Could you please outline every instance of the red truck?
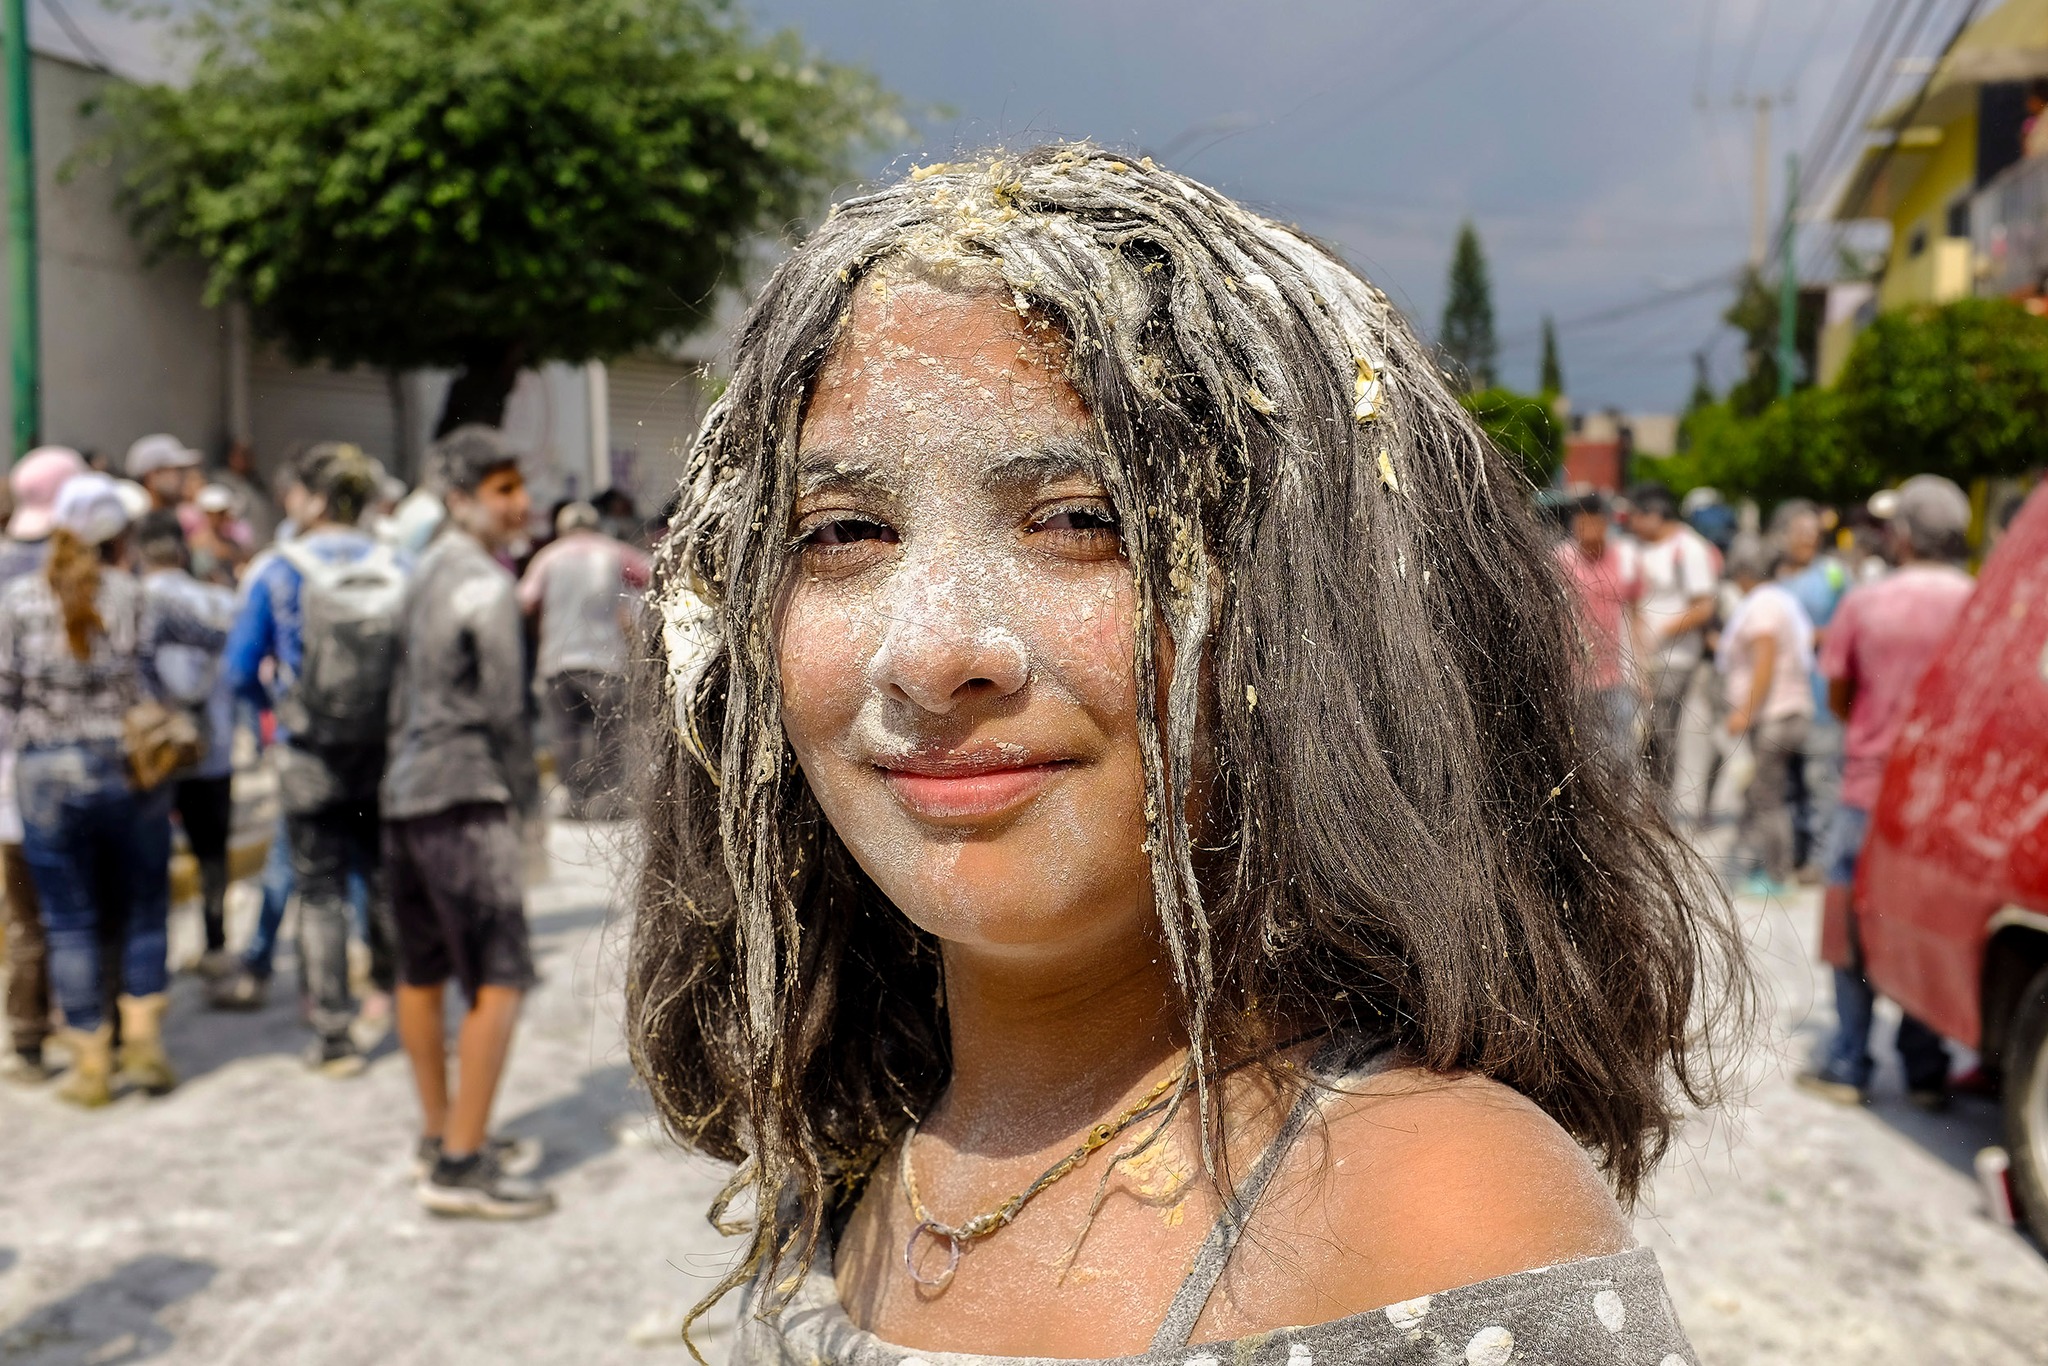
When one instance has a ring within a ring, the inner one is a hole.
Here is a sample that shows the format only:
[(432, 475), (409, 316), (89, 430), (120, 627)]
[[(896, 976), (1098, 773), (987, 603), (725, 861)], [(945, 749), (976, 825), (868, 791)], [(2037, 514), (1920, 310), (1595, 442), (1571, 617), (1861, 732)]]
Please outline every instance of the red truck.
[(1856, 882), (1857, 921), (1871, 984), (1940, 1032), (1979, 1051), (1987, 1072), (2002, 1076), (2006, 1138), (2016, 1196), (2035, 1228), (2048, 1230), (2048, 489), (2030, 498), (1988, 559), (1963, 617), (1918, 688), (1911, 714), (1887, 768)]

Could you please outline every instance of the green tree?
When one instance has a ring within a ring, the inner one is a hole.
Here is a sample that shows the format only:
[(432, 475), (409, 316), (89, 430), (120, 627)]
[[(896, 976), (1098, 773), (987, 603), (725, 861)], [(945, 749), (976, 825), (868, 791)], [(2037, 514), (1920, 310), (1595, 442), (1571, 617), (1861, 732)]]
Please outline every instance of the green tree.
[(2048, 465), (2048, 321), (2007, 300), (1967, 299), (1948, 304), (1885, 312), (1858, 338), (1838, 384), (1845, 439), (1859, 456), (1893, 480), (1924, 472), (1941, 474), (1966, 485), (1975, 479), (2019, 474)]
[(1725, 322), (1744, 334), (1745, 376), (1731, 387), (1726, 400), (1737, 415), (1748, 418), (1757, 416), (1779, 397), (1779, 369), (1777, 353), (1780, 305), (1778, 294), (1753, 267), (1745, 271), (1735, 299), (1723, 316)]
[(116, 144), (131, 158), (126, 191), (140, 231), (160, 249), (193, 251), (208, 265), (208, 301), (245, 300), (258, 329), (301, 359), (392, 367), (457, 368), (438, 430), (469, 420), (496, 422), (520, 367), (617, 355), (695, 330), (710, 317), (718, 292), (743, 278), (755, 235), (811, 211), (857, 155), (899, 129), (892, 102), (865, 73), (816, 59), (792, 33), (757, 39), (723, 0), (212, 0), (185, 28), (197, 58), (188, 83), (117, 88), (111, 96)]
[(1469, 219), (1461, 226), (1450, 266), (1447, 296), (1439, 343), (1446, 362), (1470, 394), (1494, 388), (1497, 351), (1489, 272), (1476, 229)]
[(1531, 396), (1498, 387), (1465, 395), (1460, 400), (1504, 453), (1519, 459), (1528, 478), (1539, 487), (1550, 485), (1563, 461), (1565, 433), (1548, 396)]
[(1564, 382), (1554, 321), (1547, 312), (1542, 318), (1542, 347), (1538, 391), (1544, 394), (1555, 395), (1564, 393)]

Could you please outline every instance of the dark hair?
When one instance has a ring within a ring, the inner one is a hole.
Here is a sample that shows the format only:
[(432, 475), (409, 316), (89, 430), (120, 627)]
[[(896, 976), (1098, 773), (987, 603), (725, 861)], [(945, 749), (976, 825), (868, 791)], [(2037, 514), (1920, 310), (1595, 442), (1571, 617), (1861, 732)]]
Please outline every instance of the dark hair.
[(1575, 513), (1605, 518), (1611, 514), (1612, 506), (1608, 496), (1597, 490), (1590, 490), (1581, 495), (1576, 501), (1574, 509)]
[(1631, 508), (1637, 511), (1657, 515), (1669, 520), (1677, 518), (1677, 504), (1667, 486), (1657, 481), (1638, 485), (1630, 489), (1627, 496)]
[(429, 453), (429, 465), (435, 480), (443, 491), (473, 492), (491, 475), (506, 468), (519, 466), (521, 454), (497, 428), (478, 423), (470, 423), (457, 427), (434, 443)]
[[(1192, 1048), (1192, 1094), (1205, 1119), (1217, 1069), (1306, 1031), (1392, 1033), (1416, 1066), (1476, 1070), (1524, 1092), (1597, 1153), (1621, 1198), (1630, 1199), (1672, 1135), (1679, 1104), (1720, 1094), (1702, 1025), (1716, 1003), (1747, 1006), (1740, 942), (1698, 862), (1662, 822), (1639, 779), (1599, 743), (1570, 603), (1521, 476), (1478, 429), (1388, 300), (1317, 244), (1193, 181), (1083, 144), (916, 172), (909, 180), (844, 204), (776, 270), (738, 330), (734, 374), (690, 452), (681, 506), (659, 559), (642, 674), (640, 722), (652, 744), (628, 993), (631, 1054), (667, 1126), (685, 1144), (741, 1165), (712, 1214), (749, 1192), (756, 1210), (749, 1253), (713, 1292), (803, 1261), (896, 1133), (940, 1096), (949, 1067), (937, 943), (893, 908), (826, 822), (783, 737), (770, 617), (789, 573), (793, 473), (806, 401), (862, 280), (880, 267), (987, 289), (1065, 331), (1069, 379), (1092, 412), (1139, 599), (1138, 692), (1156, 906)], [(1185, 820), (1198, 741), (1214, 760), (1204, 828)], [(1154, 689), (1162, 635), (1175, 647), (1167, 690)], [(776, 1273), (764, 1285), (764, 1311), (793, 1284)]]
[(354, 525), (377, 493), (383, 474), (382, 464), (350, 442), (318, 442), (306, 449), (297, 464), (299, 480), (307, 492), (323, 499), (326, 519), (345, 525)]
[(137, 555), (147, 564), (168, 566), (183, 563), (187, 552), (187, 543), (177, 514), (170, 510), (152, 510), (137, 521), (131, 533)]

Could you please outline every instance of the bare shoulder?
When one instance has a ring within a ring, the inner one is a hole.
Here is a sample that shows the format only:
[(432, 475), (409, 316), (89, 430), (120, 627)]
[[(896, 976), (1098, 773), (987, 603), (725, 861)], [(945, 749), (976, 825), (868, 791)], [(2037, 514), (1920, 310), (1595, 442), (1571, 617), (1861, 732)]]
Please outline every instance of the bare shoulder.
[(1484, 1077), (1395, 1069), (1364, 1080), (1324, 1104), (1321, 1123), (1304, 1133), (1253, 1220), (1204, 1325), (1237, 1334), (1330, 1319), (1521, 1271), (1623, 1251), (1634, 1245), (1630, 1225), (1589, 1156), (1548, 1115), (1523, 1095)]

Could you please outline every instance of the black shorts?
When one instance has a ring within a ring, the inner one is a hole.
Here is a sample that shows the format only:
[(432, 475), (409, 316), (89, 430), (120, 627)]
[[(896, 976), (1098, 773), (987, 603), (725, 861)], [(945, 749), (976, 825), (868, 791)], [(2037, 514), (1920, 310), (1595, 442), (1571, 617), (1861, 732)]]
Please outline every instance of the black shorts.
[(527, 990), (536, 982), (523, 903), (523, 863), (518, 828), (506, 806), (490, 803), (464, 805), (423, 817), (386, 822), (383, 834), (384, 865), (398, 941), (401, 982), (413, 986), (434, 986), (456, 976), (472, 1004), (481, 985)]

